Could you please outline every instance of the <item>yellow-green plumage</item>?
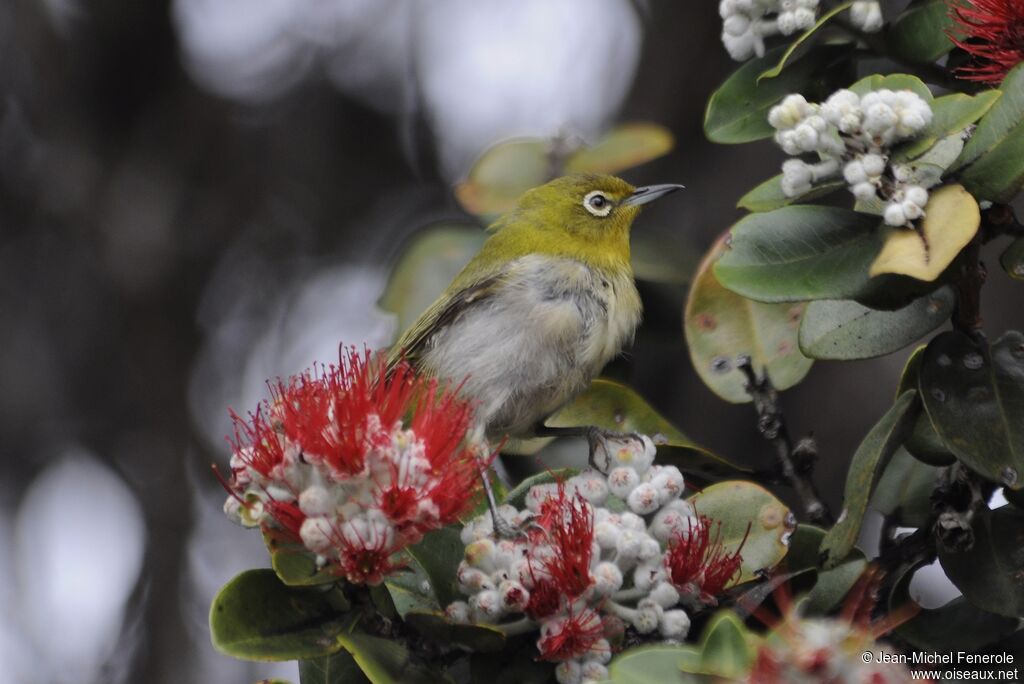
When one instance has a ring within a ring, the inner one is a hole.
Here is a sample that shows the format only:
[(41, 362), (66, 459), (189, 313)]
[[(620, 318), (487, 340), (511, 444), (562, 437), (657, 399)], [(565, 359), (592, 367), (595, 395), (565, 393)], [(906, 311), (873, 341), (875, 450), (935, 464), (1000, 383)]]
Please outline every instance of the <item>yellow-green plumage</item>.
[(479, 252), (434, 303), (401, 338), (391, 351), (391, 364), (404, 357), (421, 372), (462, 384), (462, 392), (477, 403), (477, 415), (489, 437), (527, 436), (534, 425), (583, 390), (632, 337), (642, 312), (630, 265), (629, 232), (642, 204), (679, 186), (655, 186), (638, 189), (614, 176), (580, 175), (560, 178), (525, 193), (513, 209), (493, 224), (492, 233)]

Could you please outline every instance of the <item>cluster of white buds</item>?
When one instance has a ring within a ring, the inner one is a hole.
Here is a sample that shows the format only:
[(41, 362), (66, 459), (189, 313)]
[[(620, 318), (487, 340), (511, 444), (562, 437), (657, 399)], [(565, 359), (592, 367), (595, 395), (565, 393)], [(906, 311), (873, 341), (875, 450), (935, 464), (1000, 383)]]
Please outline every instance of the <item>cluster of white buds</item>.
[(527, 493), (525, 511), (507, 505), (499, 507), (498, 514), (522, 533), (514, 539), (495, 539), (491, 516), (483, 515), (466, 524), (461, 537), (467, 548), (457, 576), (459, 588), (468, 598), (447, 607), (447, 615), (454, 621), (494, 624), (512, 631), (539, 630), (538, 649), (540, 658), (558, 663), (555, 676), (563, 684), (605, 681), (608, 676), (606, 665), (629, 625), (640, 634), (657, 633), (666, 640), (682, 640), (691, 624), (685, 605), (711, 604), (740, 573), (740, 550), (726, 554), (708, 518), (697, 515), (692, 505), (683, 499), (684, 479), (677, 467), (654, 465), (655, 445), (646, 438), (606, 442), (604, 471), (587, 470), (560, 483), (535, 485)]
[[(740, 62), (753, 56), (762, 57), (765, 51), (764, 38), (776, 35), (786, 36), (811, 28), (817, 20), (819, 0), (720, 0), (719, 11), (723, 21), (722, 42), (732, 58)], [(855, 2), (851, 7), (849, 17), (852, 24), (866, 32), (875, 32), (881, 29), (883, 21), (880, 5), (877, 0)]]
[(892, 226), (905, 226), (923, 216), (928, 199), (927, 188), (918, 182), (908, 166), (889, 161), (892, 147), (917, 136), (930, 124), (933, 115), (930, 105), (919, 95), (909, 90), (892, 91), (886, 88), (861, 95), (846, 89), (833, 93), (824, 103), (810, 103), (800, 94), (791, 94), (769, 111), (769, 123), (776, 129), (775, 140), (789, 155), (816, 154), (820, 161), (809, 163), (799, 159), (789, 159), (783, 165), (782, 190), (787, 197), (796, 197), (810, 191), (814, 184), (842, 176), (854, 196), (861, 201), (880, 200), (885, 203), (883, 213), (885, 222)]
[(488, 445), (473, 436), (471, 405), (433, 381), (419, 379), (403, 364), (388, 378), (379, 377), (380, 364), (353, 351), (338, 365), (297, 376), (272, 388), (274, 397), (246, 420), (236, 416), (234, 446), (225, 512), (232, 519), (316, 554), (318, 564), (354, 583), (377, 584), (397, 568), (393, 561), (395, 554), (430, 531), (452, 523), (467, 509), (478, 491), (476, 459), (486, 456)]

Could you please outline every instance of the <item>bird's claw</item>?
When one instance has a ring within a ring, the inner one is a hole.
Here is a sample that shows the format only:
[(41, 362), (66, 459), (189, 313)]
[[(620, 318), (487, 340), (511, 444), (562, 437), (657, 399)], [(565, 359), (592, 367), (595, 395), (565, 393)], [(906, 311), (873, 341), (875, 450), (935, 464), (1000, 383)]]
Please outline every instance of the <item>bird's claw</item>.
[[(641, 449), (645, 448), (644, 436), (637, 432), (618, 432), (590, 426), (587, 431), (587, 438), (589, 449), (589, 455), (588, 459), (590, 466), (602, 473), (607, 473), (611, 466), (612, 453), (607, 442), (618, 440), (629, 440), (636, 441)], [(598, 462), (598, 451), (604, 452), (604, 464)]]

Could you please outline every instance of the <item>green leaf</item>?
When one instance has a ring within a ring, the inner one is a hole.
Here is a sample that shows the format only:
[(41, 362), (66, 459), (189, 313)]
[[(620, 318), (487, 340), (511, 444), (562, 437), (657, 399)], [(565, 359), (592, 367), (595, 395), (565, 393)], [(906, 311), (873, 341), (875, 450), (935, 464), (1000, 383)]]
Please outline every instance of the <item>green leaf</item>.
[(636, 432), (650, 436), (658, 448), (658, 463), (676, 465), (684, 472), (706, 478), (712, 476), (728, 477), (749, 473), (748, 469), (733, 464), (695, 444), (661, 415), (631, 388), (611, 380), (599, 379), (592, 382), (590, 387), (545, 421), (549, 427), (566, 427), (593, 426), (616, 432)]
[(807, 91), (807, 85), (818, 75), (834, 71), (837, 64), (849, 59), (848, 46), (820, 46), (811, 50), (809, 54), (790, 65), (777, 77), (757, 83), (757, 76), (778, 62), (785, 50), (784, 45), (767, 52), (763, 57), (750, 60), (736, 70), (710, 97), (705, 113), (704, 132), (709, 140), (719, 143), (732, 144), (749, 142), (769, 137), (774, 133), (767, 120), (768, 111), (787, 94)]
[(346, 651), (342, 650), (334, 654), (323, 658), (308, 659), (299, 661), (300, 684), (366, 684), (371, 682), (363, 673), (352, 656)]
[(741, 552), (742, 557), (741, 574), (736, 584), (745, 582), (778, 565), (786, 555), (790, 539), (796, 524), (795, 518), (787, 506), (764, 488), (751, 482), (737, 480), (717, 483), (707, 487), (688, 499), (694, 506), (698, 514), (710, 518), (716, 526), (721, 523), (720, 531), (722, 544), (725, 551), (731, 553), (736, 551), (746, 535)]
[(733, 611), (723, 610), (712, 617), (702, 637), (701, 648), (700, 673), (711, 674), (731, 680), (739, 679), (752, 666), (755, 654), (748, 640), (749, 633), (744, 626), (743, 622)]
[(429, 640), (448, 646), (455, 645), (477, 652), (488, 653), (501, 651), (506, 645), (505, 634), (499, 629), (488, 625), (466, 624), (459, 624), (449, 621), (443, 612), (410, 612), (405, 617), (405, 622)]
[(931, 512), (931, 495), (935, 488), (940, 469), (916, 459), (906, 448), (900, 448), (893, 456), (878, 482), (870, 503), (870, 508), (890, 518), (898, 525), (906, 527), (920, 527), (926, 524)]
[(272, 661), (314, 658), (331, 654), (340, 648), (336, 638), (342, 631), (347, 617), (337, 612), (323, 592), (310, 589), (291, 588), (282, 583), (273, 571), (266, 569), (244, 571), (225, 585), (214, 598), (210, 613), (211, 642), (218, 651), (237, 658)]
[(970, 140), (966, 144), (962, 153), (955, 163), (950, 168), (950, 172), (955, 171), (973, 163), (994, 149), (1006, 139), (1008, 135), (1024, 121), (1024, 65), (1018, 65), (1006, 76), (999, 89), (1003, 94), (994, 104), (980, 121)]
[(684, 313), (684, 329), (688, 350), (693, 364), (704, 383), (721, 398), (734, 403), (751, 402), (744, 375), (734, 366), (739, 355), (749, 355), (758, 374), (767, 371), (776, 389), (785, 390), (800, 382), (811, 368), (812, 362), (799, 351), (797, 336), (804, 310), (803, 303), (766, 304), (747, 299), (728, 290), (719, 283), (712, 268), (724, 249), (725, 236), (715, 243), (699, 267), (689, 293)]
[(737, 204), (738, 207), (754, 212), (760, 212), (769, 211), (793, 204), (806, 202), (826, 196), (836, 191), (846, 187), (845, 181), (840, 180), (830, 181), (817, 185), (807, 192), (795, 197), (787, 197), (782, 189), (781, 182), (784, 175), (778, 174), (760, 184), (741, 197)]
[(925, 83), (915, 76), (899, 73), (885, 75), (879, 74), (869, 75), (853, 84), (849, 89), (862, 97), (869, 92), (884, 89), (896, 91), (903, 90), (909, 90), (917, 94), (930, 104), (934, 97)]
[(665, 155), (674, 148), (674, 137), (668, 129), (661, 125), (645, 122), (624, 123), (613, 129), (590, 148), (584, 148), (569, 157), (565, 165), (564, 173), (583, 173), (614, 174), (626, 169), (632, 168)]
[(777, 64), (759, 75), (757, 79), (759, 85), (763, 79), (769, 79), (777, 77), (791, 60), (797, 59), (805, 53), (812, 43), (812, 38), (820, 37), (819, 30), (827, 24), (838, 14), (849, 9), (853, 2), (845, 2), (835, 7), (818, 19), (816, 23), (794, 40), (783, 53)]
[(680, 662), (692, 654), (693, 649), (685, 646), (656, 645), (630, 649), (617, 655), (609, 665), (610, 681), (614, 684), (709, 684), (715, 681), (712, 677), (680, 671)]
[(359, 668), (372, 684), (436, 684), (440, 682), (451, 682), (451, 679), (417, 662), (406, 648), (395, 641), (355, 631), (348, 631), (338, 636), (338, 640), (345, 650), (352, 655)]
[(1009, 203), (1018, 193), (1024, 183), (1024, 122), (1015, 128), (994, 148), (978, 159), (960, 173), (959, 180), (972, 194), (981, 199), (999, 203)]
[(731, 229), (726, 251), (713, 267), (714, 274), (725, 287), (747, 298), (765, 302), (798, 301), (817, 299), (849, 299), (870, 291), (868, 268), (881, 246), (876, 217), (843, 209), (819, 206), (792, 206), (765, 213), (753, 214), (742, 219)]
[(1024, 538), (1024, 512), (1012, 506), (1004, 506), (992, 511), (982, 511), (975, 518), (973, 525), (974, 543), (970, 550), (959, 552), (952, 552), (939, 547), (939, 558), (943, 568), (949, 578), (972, 604), (983, 610), (1010, 617), (1024, 617), (1024, 554), (1020, 541)]
[(454, 195), (467, 212), (476, 216), (491, 217), (499, 215), (512, 208), (517, 200), (526, 190), (544, 183), (557, 173), (559, 165), (552, 155), (557, 150), (552, 142), (536, 138), (521, 138), (500, 143), (491, 147), (482, 154), (470, 171), (466, 181), (456, 186)]
[[(916, 459), (926, 464), (934, 466), (943, 466), (950, 465), (956, 461), (956, 457), (952, 454), (936, 431), (926, 411), (920, 411), (912, 432), (904, 444), (904, 448)], [(911, 389), (919, 389), (919, 372), (926, 345), (922, 345), (916, 349), (907, 362), (901, 376), (897, 390), (896, 397)]]
[(407, 555), (405, 561), (405, 568), (401, 571), (389, 576), (382, 585), (388, 592), (391, 606), (403, 620), (408, 611), (435, 611), (442, 608), (434, 595), (429, 578), (416, 559)]
[(271, 563), (275, 572), (283, 583), (290, 586), (313, 586), (337, 582), (341, 579), (328, 569), (318, 567), (315, 556), (309, 552), (301, 545), (288, 543), (274, 538), (268, 534), (264, 534), (264, 542), (271, 555)]
[(947, 447), (963, 463), (982, 476), (1016, 490), (1024, 487), (1024, 398), (1024, 335), (1018, 332), (1007, 332), (992, 345), (975, 341), (960, 332), (948, 331), (933, 339), (925, 352), (920, 372), (920, 392), (931, 422)]
[(871, 430), (859, 446), (850, 463), (845, 487), (843, 509), (835, 526), (827, 532), (822, 541), (821, 552), (826, 555), (824, 568), (834, 568), (850, 553), (858, 536), (865, 511), (875, 486), (893, 454), (902, 443), (912, 427), (920, 405), (915, 391), (911, 390), (901, 395), (895, 403)]
[(925, 240), (916, 232), (903, 228), (885, 228), (883, 247), (870, 268), (869, 275), (892, 274), (906, 275), (927, 282), (935, 281), (976, 234), (980, 226), (980, 211), (977, 200), (960, 185), (947, 185), (931, 193), (920, 228)]
[(419, 564), (430, 581), (433, 592), (440, 606), (445, 606), (460, 598), (455, 579), (458, 566), (464, 556), (464, 546), (460, 540), (460, 526), (450, 526), (427, 533), (419, 543), (408, 547), (407, 551)]
[(428, 227), (414, 235), (405, 246), (397, 262), (393, 267), (387, 286), (379, 302), (380, 307), (398, 316), (398, 333), (409, 327), (433, 302), (478, 251), (487, 237), (477, 225), (458, 223), (442, 223)]
[[(955, 134), (959, 138), (966, 127), (977, 121), (992, 107), (1002, 94), (1000, 90), (987, 90), (973, 96), (961, 93), (955, 93), (936, 98), (931, 103), (933, 114), (932, 122), (913, 140), (895, 150), (893, 156), (894, 161), (899, 161), (918, 158), (942, 139)], [(959, 152), (947, 163), (947, 167), (957, 158)], [(944, 4), (946, 0), (939, 0), (939, 5)]]
[(1001, 265), (1010, 277), (1016, 280), (1024, 280), (1024, 238), (1018, 238), (1003, 252), (1000, 258)]
[(886, 43), (893, 51), (896, 56), (913, 62), (928, 63), (935, 61), (952, 50), (954, 45), (946, 33), (956, 27), (950, 16), (948, 0), (927, 0), (912, 5), (891, 24), (886, 35)]
[(843, 561), (836, 566), (827, 570), (819, 568), (821, 543), (825, 533), (824, 529), (808, 524), (799, 524), (790, 542), (790, 549), (785, 561), (786, 568), (791, 572), (806, 569), (816, 569), (816, 580), (813, 586), (803, 599), (802, 611), (808, 614), (826, 614), (841, 603), (867, 567), (867, 561), (863, 553), (855, 547)]
[(809, 357), (817, 359), (846, 360), (871, 358), (888, 354), (903, 348), (944, 323), (951, 313), (956, 298), (951, 288), (945, 287), (915, 301), (903, 308), (895, 311), (878, 311), (852, 301), (819, 300), (810, 303), (805, 310), (799, 332), (800, 349)]

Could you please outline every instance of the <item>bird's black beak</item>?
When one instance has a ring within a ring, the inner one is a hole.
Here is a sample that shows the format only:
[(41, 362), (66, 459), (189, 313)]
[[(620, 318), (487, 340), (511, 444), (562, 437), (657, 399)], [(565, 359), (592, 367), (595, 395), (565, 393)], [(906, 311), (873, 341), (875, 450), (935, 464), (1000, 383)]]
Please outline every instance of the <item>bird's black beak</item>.
[(660, 184), (635, 188), (633, 193), (622, 201), (622, 206), (636, 206), (645, 204), (671, 193), (684, 188), (686, 186), (675, 184)]

